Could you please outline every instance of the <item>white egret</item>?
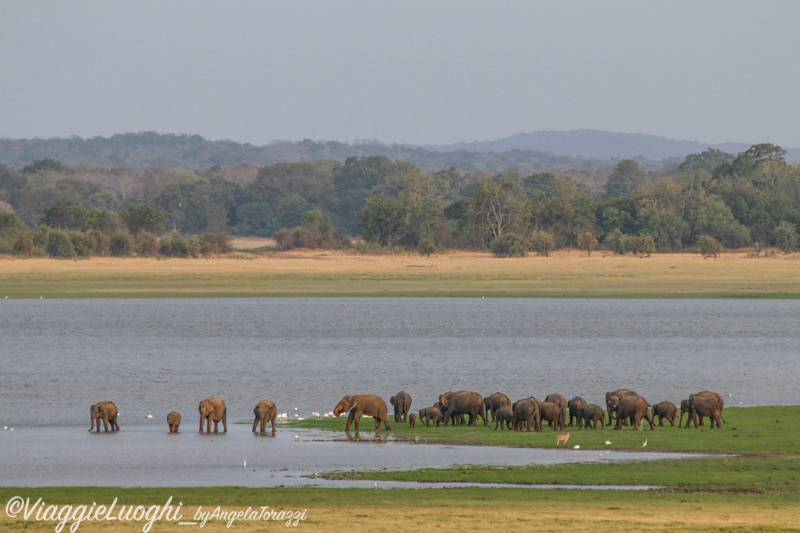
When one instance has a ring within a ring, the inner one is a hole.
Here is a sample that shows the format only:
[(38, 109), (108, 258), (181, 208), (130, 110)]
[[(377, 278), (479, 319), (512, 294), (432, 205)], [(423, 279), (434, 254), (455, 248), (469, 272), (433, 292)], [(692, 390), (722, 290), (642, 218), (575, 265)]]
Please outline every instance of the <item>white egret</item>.
[(643, 442), (642, 447), (646, 447), (647, 445), (647, 439), (645, 439), (644, 444)]
[(606, 445), (610, 445), (612, 444), (611, 441), (606, 440), (604, 444)]
[(153, 419), (153, 415), (152, 414), (148, 414), (146, 417), (146, 419)]
[(246, 464), (246, 460), (244, 460), (243, 463), (242, 467), (243, 469), (246, 468), (247, 462)]
[(294, 437), (295, 441), (299, 441), (299, 435), (295, 435)]
[(575, 445), (573, 448), (576, 450), (579, 450), (580, 449), (580, 445)]

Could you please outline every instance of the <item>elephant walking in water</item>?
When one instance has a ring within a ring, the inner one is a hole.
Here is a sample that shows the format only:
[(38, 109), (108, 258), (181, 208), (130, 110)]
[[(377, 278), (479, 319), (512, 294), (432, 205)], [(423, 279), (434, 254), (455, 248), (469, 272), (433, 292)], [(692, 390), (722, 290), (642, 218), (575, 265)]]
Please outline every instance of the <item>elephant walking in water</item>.
[(167, 416), (167, 420), (169, 428), (170, 433), (177, 433), (181, 422), (181, 415), (175, 411), (171, 411)]
[(394, 408), (394, 418), (396, 423), (405, 422), (411, 406), (412, 400), (410, 395), (404, 391), (400, 391), (389, 399)]
[(119, 426), (117, 420), (119, 413), (117, 407), (113, 402), (107, 401), (103, 401), (90, 406), (90, 432), (94, 429), (96, 420), (97, 432), (100, 432), (100, 420), (103, 421), (104, 429), (107, 433), (109, 431), (108, 426), (110, 422), (111, 427), (111, 431), (119, 431)]
[(227, 432), (227, 410), (224, 401), (218, 398), (210, 397), (200, 402), (199, 407), (200, 421), (199, 432), (203, 434), (203, 426), (205, 421), (207, 421), (207, 427), (206, 432), (211, 433), (211, 422), (214, 421), (214, 432), (218, 434), (218, 424), (221, 419), (223, 424), (224, 432)]
[(277, 412), (275, 404), (271, 401), (267, 400), (263, 400), (256, 405), (253, 412), (255, 416), (252, 428), (252, 432), (256, 432), (257, 425), (260, 423), (260, 433), (265, 433), (266, 425), (267, 422), (271, 422), (273, 434), (276, 430), (275, 422)]
[(390, 426), (388, 422), (388, 410), (386, 402), (379, 396), (372, 394), (366, 394), (364, 395), (350, 395), (343, 397), (333, 410), (334, 416), (338, 417), (341, 413), (349, 412), (346, 427), (346, 431), (350, 430), (351, 425), (355, 422), (355, 430), (359, 432), (361, 417), (364, 416), (373, 417), (375, 421), (376, 430), (380, 430), (380, 423), (383, 422), (386, 430), (391, 430)]

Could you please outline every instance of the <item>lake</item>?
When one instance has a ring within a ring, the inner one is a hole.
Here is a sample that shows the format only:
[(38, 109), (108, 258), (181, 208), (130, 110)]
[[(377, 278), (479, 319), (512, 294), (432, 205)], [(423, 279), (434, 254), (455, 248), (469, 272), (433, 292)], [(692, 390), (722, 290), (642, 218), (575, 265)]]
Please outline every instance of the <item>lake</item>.
[[(255, 299), (122, 299), (0, 300), (0, 359), (4, 365), (0, 381), (0, 426), (16, 427), (13, 438), (4, 432), (0, 459), (32, 474), (15, 478), (20, 483), (41, 484), (41, 457), (55, 458), (49, 464), (60, 484), (108, 484), (102, 468), (88, 478), (78, 472), (95, 470), (75, 466), (56, 476), (59, 463), (82, 465), (75, 458), (84, 447), (135, 442), (145, 457), (169, 453), (168, 445), (197, 441), (198, 401), (210, 396), (222, 397), (228, 406), (229, 434), (197, 442), (221, 441), (230, 447), (242, 437), (244, 455), (251, 446), (270, 446), (287, 438), (280, 429), (275, 439), (254, 439), (248, 426), (229, 423), (252, 419), (252, 408), (262, 399), (274, 400), (279, 411), (309, 416), (312, 411), (329, 412), (345, 394), (374, 393), (386, 398), (403, 389), (413, 397), (413, 411), (433, 404), (439, 394), (449, 390), (503, 391), (513, 399), (557, 393), (603, 405), (605, 392), (623, 387), (635, 389), (652, 404), (666, 399), (675, 403), (701, 389), (723, 393), (727, 405), (800, 404), (798, 347), (800, 300), (628, 300), (578, 299), (315, 298)], [(88, 436), (89, 406), (101, 400), (113, 400), (119, 408), (122, 432), (113, 436)], [(166, 414), (174, 409), (183, 414), (182, 434), (166, 435)], [(274, 467), (305, 471), (323, 467), (302, 454), (288, 466)], [(183, 467), (175, 471), (172, 484), (195, 484), (199, 478)], [(120, 484), (154, 483), (148, 465), (138, 465), (145, 471)], [(320, 446), (359, 446), (320, 438)], [(407, 448), (409, 455), (418, 454), (419, 445)], [(347, 470), (348, 461), (335, 463)], [(355, 459), (349, 468), (361, 468)]]

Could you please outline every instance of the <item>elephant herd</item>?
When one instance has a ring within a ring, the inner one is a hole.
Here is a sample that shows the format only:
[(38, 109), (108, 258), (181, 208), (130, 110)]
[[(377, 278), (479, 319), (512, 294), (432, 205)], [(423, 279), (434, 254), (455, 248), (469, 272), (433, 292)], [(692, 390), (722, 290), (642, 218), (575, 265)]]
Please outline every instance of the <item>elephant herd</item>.
[[(408, 393), (401, 391), (390, 398), (396, 423), (407, 422), (414, 428), (417, 419), (428, 427), (451, 424), (476, 426), (478, 417), (483, 419), (483, 425), (487, 427), (490, 413), (496, 429), (512, 429), (518, 431), (542, 431), (542, 422), (546, 421), (556, 431), (575, 425), (579, 428), (596, 428), (599, 421), (601, 428), (614, 423), (614, 429), (621, 429), (623, 424), (628, 423), (636, 430), (640, 429), (642, 419), (647, 420), (652, 431), (657, 416), (661, 426), (665, 417), (673, 426), (679, 409), (671, 402), (665, 401), (652, 405), (634, 391), (627, 388), (606, 393), (606, 412), (598, 404), (589, 404), (582, 398), (577, 396), (568, 401), (561, 394), (550, 394), (542, 401), (532, 396), (512, 402), (507, 395), (497, 392), (485, 397), (473, 391), (450, 391), (440, 395), (434, 405), (419, 410), (417, 416), (410, 411), (412, 400)], [(386, 430), (390, 430), (387, 404), (380, 396), (373, 394), (343, 396), (332, 412), (335, 417), (348, 413), (346, 428), (348, 432), (353, 424), (359, 432), (361, 417), (372, 417), (378, 431), (382, 422)], [(692, 423), (702, 426), (704, 417), (708, 417), (712, 428), (721, 427), (724, 402), (720, 394), (709, 391), (701, 391), (680, 402), (680, 418), (678, 428), (682, 426), (684, 414), (688, 414), (686, 428)], [(222, 421), (223, 431), (227, 433), (227, 409), (224, 400), (212, 397), (201, 401), (198, 407), (200, 418), (199, 433), (210, 432), (214, 421), (214, 433), (218, 433), (218, 423)], [(117, 406), (112, 402), (104, 401), (91, 406), (91, 431), (96, 428), (99, 433), (101, 419), (106, 431), (119, 431)], [(254, 417), (252, 431), (264, 433), (269, 421), (274, 432), (276, 428), (277, 409), (273, 401), (263, 400), (253, 409)], [(167, 416), (169, 432), (178, 432), (182, 416), (173, 410)], [(609, 415), (606, 423), (605, 412)]]

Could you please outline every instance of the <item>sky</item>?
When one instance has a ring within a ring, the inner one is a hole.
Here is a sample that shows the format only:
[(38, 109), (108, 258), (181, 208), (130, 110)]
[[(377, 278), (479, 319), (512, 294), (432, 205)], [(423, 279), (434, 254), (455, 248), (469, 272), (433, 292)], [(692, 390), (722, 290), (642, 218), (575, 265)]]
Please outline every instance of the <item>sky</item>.
[(800, 147), (800, 3), (793, 1), (617, 1), (446, 1), (318, 1), (96, 0), (88, 1), (0, 0), (0, 138), (92, 137), (143, 131), (192, 135), (262, 145), (274, 140), (406, 143), (419, 145), (494, 140), (515, 134), (547, 130), (595, 129), (705, 142), (775, 143), (787, 148)]

